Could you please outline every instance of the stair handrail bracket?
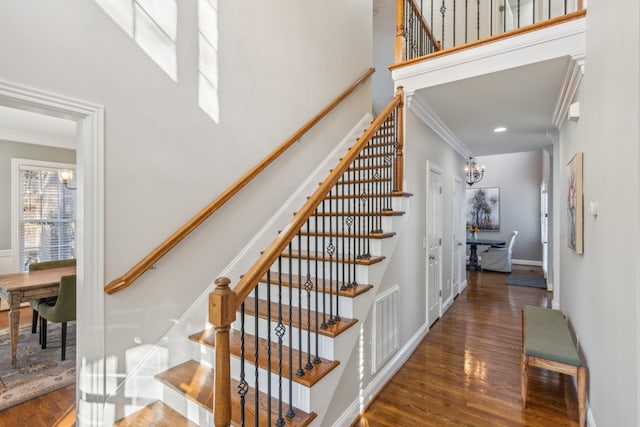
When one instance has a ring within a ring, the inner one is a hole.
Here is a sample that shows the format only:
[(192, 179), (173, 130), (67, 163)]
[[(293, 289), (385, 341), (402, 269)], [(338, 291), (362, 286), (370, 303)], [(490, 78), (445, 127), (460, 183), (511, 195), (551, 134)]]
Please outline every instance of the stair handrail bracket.
[[(245, 380), (244, 359), (253, 360), (245, 355), (245, 312), (253, 307), (255, 320), (259, 313), (258, 288), (259, 283), (266, 284), (267, 301), (262, 301), (266, 316), (267, 326), (263, 331), (267, 336), (263, 339), (268, 343), (266, 369), (278, 378), (274, 384), (268, 383), (268, 396), (264, 402), (271, 402), (271, 392), (279, 394), (274, 404), (277, 408), (277, 425), (284, 425), (283, 380), (288, 380), (289, 399), (285, 417), (294, 418), (297, 412), (291, 405), (293, 377), (301, 378), (312, 374), (315, 367), (330, 364), (319, 353), (318, 337), (321, 329), (329, 333), (331, 328), (347, 328), (358, 320), (340, 317), (338, 298), (342, 292), (353, 292), (363, 283), (356, 281), (355, 266), (353, 277), (345, 263), (371, 262), (375, 258), (380, 260), (384, 258), (370, 253), (369, 248), (357, 253), (354, 245), (344, 244), (345, 237), (356, 239), (368, 238), (370, 234), (382, 233), (382, 225), (372, 220), (354, 236), (351, 227), (357, 217), (380, 218), (384, 215), (393, 215), (390, 198), (402, 194), (402, 162), (404, 158), (399, 151), (403, 149), (403, 88), (399, 87), (391, 101), (350, 148), (278, 235), (232, 289), (228, 278), (220, 277), (215, 282), (216, 288), (209, 296), (209, 320), (215, 326), (214, 426), (228, 426), (231, 422), (232, 394), (230, 331), (231, 323), (238, 324), (241, 347), (239, 394), (241, 411), (244, 415), (245, 395), (249, 386)], [(342, 264), (342, 288), (338, 282), (338, 273), (332, 278), (333, 267), (329, 267), (328, 278), (317, 276), (319, 268), (317, 263), (313, 279), (307, 269), (305, 279), (299, 263), (303, 258), (308, 261), (313, 258)], [(289, 378), (285, 377), (283, 365), (283, 339), (286, 331), (290, 334), (287, 342), (292, 343), (292, 330), (295, 326), (298, 331), (298, 345), (303, 345), (302, 332), (306, 327), (306, 365), (302, 361), (303, 348), (289, 350)], [(374, 205), (358, 210), (355, 200), (360, 201), (363, 197), (361, 192), (345, 192), (345, 187), (368, 181), (372, 177), (373, 187), (367, 187), (367, 196), (377, 200)], [(320, 251), (316, 241), (314, 253), (307, 239), (306, 253), (302, 252), (301, 235), (322, 235), (323, 243), (325, 234), (337, 239)], [(294, 280), (300, 288), (299, 299), (304, 291), (308, 299), (305, 311), (299, 300), (297, 307), (298, 324), (291, 323), (294, 316), (291, 302)], [(319, 311), (318, 288), (322, 289), (322, 315), (315, 311), (315, 322), (311, 321), (311, 288), (316, 292), (315, 310)], [(282, 292), (283, 281), (287, 281), (289, 301), (285, 310)], [(257, 335), (252, 345), (255, 363), (259, 364)], [(298, 369), (294, 371), (291, 364), (294, 350), (298, 356)], [(340, 214), (348, 229), (338, 230), (337, 225)], [(298, 261), (298, 273), (293, 275), (291, 262), (295, 257)], [(311, 358), (312, 328), (315, 339), (315, 357)], [(325, 324), (325, 295), (328, 299), (329, 319)], [(269, 295), (272, 284), (277, 286), (273, 301)], [(289, 273), (282, 266), (282, 257), (287, 257)], [(253, 412), (257, 415), (259, 399), (255, 396)], [(297, 254), (293, 254), (291, 246), (298, 241)], [(312, 216), (316, 224), (313, 230), (308, 229)], [(365, 168), (369, 174), (366, 179), (359, 175)], [(323, 223), (328, 215), (329, 233)], [(318, 226), (318, 216), (322, 217), (322, 231)], [(258, 321), (254, 320), (256, 334), (259, 329)], [(278, 361), (271, 361), (272, 345), (274, 356)], [(338, 212), (338, 203), (344, 210)], [(260, 378), (256, 372), (255, 383)], [(337, 228), (330, 228), (333, 221)]]
[(147, 271), (151, 269), (157, 262), (216, 212), (229, 200), (242, 190), (245, 186), (277, 159), (295, 143), (299, 141), (304, 135), (333, 110), (359, 87), (366, 82), (376, 69), (370, 67), (364, 74), (317, 114), (313, 117), (233, 184), (192, 218), (132, 267), (122, 276), (115, 279), (106, 285), (104, 289), (107, 294), (113, 294), (129, 286)]

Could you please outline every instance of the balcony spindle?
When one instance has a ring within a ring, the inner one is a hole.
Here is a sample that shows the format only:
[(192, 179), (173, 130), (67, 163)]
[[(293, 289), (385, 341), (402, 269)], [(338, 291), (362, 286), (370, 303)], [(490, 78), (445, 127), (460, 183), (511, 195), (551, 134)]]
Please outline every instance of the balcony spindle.
[[(302, 249), (301, 236), (298, 232), (298, 248), (300, 255), (298, 258), (298, 285), (299, 283), (298, 292), (298, 341), (300, 350), (302, 350), (302, 336), (303, 332), (302, 311), (302, 253)], [(302, 364), (302, 351), (298, 351), (298, 367), (296, 373), (298, 377), (304, 376), (305, 373)], [(307, 259), (310, 255), (307, 252)], [(294, 280), (291, 277), (290, 280)]]
[[(315, 278), (316, 282), (315, 291), (315, 328), (314, 332), (315, 340), (315, 354), (314, 363), (320, 363), (319, 352), (319, 309), (319, 282), (320, 278), (318, 257), (316, 255), (315, 263)], [(319, 255), (318, 246), (319, 239), (318, 230), (318, 212), (316, 207), (315, 212), (315, 229), (316, 233), (315, 246), (315, 253)]]
[[(277, 282), (278, 286), (278, 323), (276, 327), (276, 334), (278, 338), (278, 418), (276, 422), (277, 427), (282, 427), (285, 422), (283, 416), (283, 389), (282, 385), (283, 369), (283, 337), (286, 332), (283, 322), (282, 311), (283, 304), (282, 297), (282, 257), (278, 257), (278, 278)], [(271, 368), (270, 364), (267, 369), (268, 374), (270, 377)]]
[[(272, 350), (272, 346), (271, 323), (272, 319), (271, 300), (271, 273), (269, 269), (267, 272), (267, 301), (266, 303), (267, 311), (267, 369), (270, 373)], [(271, 406), (272, 388), (272, 381), (271, 376), (269, 373), (267, 376), (267, 425), (271, 426), (272, 424)], [(257, 334), (256, 335), (256, 349), (258, 345)], [(256, 362), (256, 368), (257, 370), (259, 365)]]
[[(322, 313), (323, 311), (321, 329), (325, 330), (327, 329), (326, 308), (327, 307), (326, 302), (326, 256), (323, 255), (326, 253), (326, 235), (325, 220), (326, 216), (322, 214), (322, 246), (323, 250), (322, 263), (323, 290), (322, 295)], [(326, 197), (322, 203), (322, 213), (325, 213)]]
[[(288, 325), (288, 338), (289, 346), (292, 347), (293, 339), (293, 281), (292, 268), (293, 260), (292, 255), (293, 251), (291, 241), (288, 246), (288, 260), (289, 294)], [(289, 370), (288, 374), (289, 384), (289, 405), (286, 417), (291, 418), (295, 416), (295, 413), (293, 409), (293, 369), (292, 352), (289, 350)]]
[(248, 384), (246, 380), (245, 363), (245, 305), (244, 301), (241, 305), (240, 312), (241, 323), (240, 328), (240, 336), (241, 340), (240, 345), (240, 381), (238, 387), (238, 394), (240, 397), (240, 413), (241, 425), (245, 425), (245, 407), (246, 395), (248, 391)]

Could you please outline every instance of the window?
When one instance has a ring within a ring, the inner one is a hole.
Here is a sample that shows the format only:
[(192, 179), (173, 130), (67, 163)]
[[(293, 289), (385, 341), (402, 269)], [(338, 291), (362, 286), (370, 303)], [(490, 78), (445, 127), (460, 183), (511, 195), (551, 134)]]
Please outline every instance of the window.
[(76, 257), (76, 197), (75, 192), (65, 187), (58, 179), (58, 171), (65, 169), (75, 169), (75, 165), (19, 159), (12, 159), (14, 190), (13, 228), (14, 232), (14, 251), (19, 271), (27, 271), (30, 263), (52, 260), (72, 258)]

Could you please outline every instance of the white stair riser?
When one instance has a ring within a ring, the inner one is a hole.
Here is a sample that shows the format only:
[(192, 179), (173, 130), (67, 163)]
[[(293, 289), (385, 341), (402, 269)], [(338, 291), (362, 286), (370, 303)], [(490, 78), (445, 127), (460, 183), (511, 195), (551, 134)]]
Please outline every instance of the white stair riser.
[[(392, 216), (384, 216), (366, 220), (362, 217), (354, 217), (354, 224), (350, 227), (351, 232), (356, 232), (363, 233), (381, 228), (383, 231), (388, 232), (393, 231), (392, 224)], [(310, 219), (302, 229), (314, 231), (319, 230), (325, 232), (338, 232), (349, 231), (349, 228), (342, 217), (336, 221), (336, 217), (332, 217), (331, 226), (329, 221), (329, 217), (325, 217), (324, 226), (322, 220), (323, 217), (319, 217), (316, 225), (315, 217), (311, 217)], [(357, 227), (355, 224), (355, 220), (359, 221)]]
[[(302, 329), (302, 340), (300, 340), (300, 328), (292, 327), (291, 339), (292, 345), (289, 342), (289, 329), (286, 324), (287, 329), (283, 337), (283, 344), (296, 349), (300, 349), (299, 343), (302, 342), (302, 351), (308, 352), (308, 335), (306, 331)], [(329, 360), (333, 360), (334, 351), (332, 338), (322, 335), (318, 335), (318, 346), (319, 356)], [(247, 315), (245, 323), (245, 333), (251, 335), (256, 335), (255, 329), (255, 317)], [(267, 320), (260, 318), (258, 328), (258, 336), (265, 339), (268, 338)], [(275, 317), (270, 326), (271, 332), (270, 340), (277, 343), (278, 337), (275, 332), (277, 324), (277, 317)], [(312, 358), (316, 353), (316, 336), (313, 332), (311, 335), (311, 350)], [(232, 329), (240, 330), (240, 321), (238, 318), (232, 325)], [(306, 324), (306, 319), (303, 318), (303, 323)], [(322, 322), (322, 316), (320, 316), (320, 322)]]
[[(318, 261), (318, 276), (328, 282), (331, 281), (345, 281), (349, 280), (354, 281), (359, 284), (368, 284), (368, 270), (369, 266), (363, 265), (355, 265), (355, 279), (353, 276), (353, 265), (351, 265), (351, 277), (345, 265), (345, 271), (346, 279), (344, 280), (343, 273), (342, 264), (325, 262), (323, 266), (322, 261)], [(298, 259), (291, 260), (287, 258), (283, 258), (281, 268), (283, 274), (289, 274), (289, 262), (292, 261), (292, 270), (294, 275), (300, 274), (306, 278), (308, 268), (310, 277), (316, 277), (316, 267), (315, 260), (311, 260), (308, 264), (304, 259), (300, 264), (301, 272), (297, 271), (299, 263)], [(277, 262), (272, 268), (272, 276), (278, 272)]]
[[(341, 257), (343, 253), (355, 255), (366, 252), (367, 248), (372, 255), (381, 255), (381, 239), (369, 239), (368, 244), (366, 239), (356, 239), (344, 237), (335, 237), (329, 238), (327, 235), (324, 239), (321, 237), (317, 238), (317, 252), (326, 252), (327, 247), (331, 244), (335, 247), (337, 252)], [(303, 236), (299, 239), (295, 237), (292, 242), (292, 253), (301, 249), (304, 253), (308, 250), (312, 252), (316, 252), (316, 236)], [(288, 248), (283, 253), (288, 254)], [(307, 245), (307, 238), (309, 241)]]
[[(307, 412), (311, 412), (310, 388), (295, 382), (292, 383), (292, 394), (293, 406)], [(250, 387), (255, 388), (255, 370), (252, 360), (246, 360), (245, 365), (245, 379)], [(286, 377), (289, 372), (283, 372), (282, 383), (282, 400), (285, 404), (283, 407), (283, 413), (287, 412), (289, 400), (289, 381)], [(259, 390), (263, 393), (267, 394), (268, 390), (268, 372), (264, 369), (258, 368), (258, 376)], [(271, 373), (271, 395), (277, 399), (280, 397), (279, 390), (279, 378), (277, 373)], [(232, 356), (231, 361), (231, 373), (233, 379), (240, 380), (240, 359)], [(275, 346), (272, 349), (273, 358), (277, 359), (278, 350)], [(297, 364), (294, 360), (294, 376), (297, 368)], [(237, 390), (232, 390), (233, 394)]]
[[(282, 295), (281, 300), (284, 305), (289, 305), (289, 294), (291, 293), (291, 302), (293, 307), (301, 307), (305, 309), (310, 309), (316, 312), (316, 294), (314, 290), (310, 292), (310, 300), (307, 295), (307, 291), (294, 288), (290, 290), (287, 286), (282, 286)], [(321, 313), (325, 306), (327, 311), (336, 304), (336, 299), (335, 295), (331, 296), (327, 293), (318, 292), (317, 299), (317, 305)], [(353, 309), (353, 298), (349, 298), (340, 296), (338, 299), (339, 309), (340, 316), (352, 317)], [(258, 287), (258, 295), (259, 299), (267, 300), (267, 283), (261, 283)], [(271, 284), (271, 298), (272, 302), (279, 302), (279, 292), (278, 285)], [(331, 303), (329, 300), (331, 297)]]

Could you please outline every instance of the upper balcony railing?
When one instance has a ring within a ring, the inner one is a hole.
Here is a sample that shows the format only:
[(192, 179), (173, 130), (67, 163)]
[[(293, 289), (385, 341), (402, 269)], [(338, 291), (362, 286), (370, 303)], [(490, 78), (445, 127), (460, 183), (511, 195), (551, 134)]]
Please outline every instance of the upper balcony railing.
[(548, 23), (584, 16), (583, 0), (397, 0), (397, 11), (395, 53), (395, 65), (441, 51), (448, 51), (452, 49), (509, 36), (544, 26)]

